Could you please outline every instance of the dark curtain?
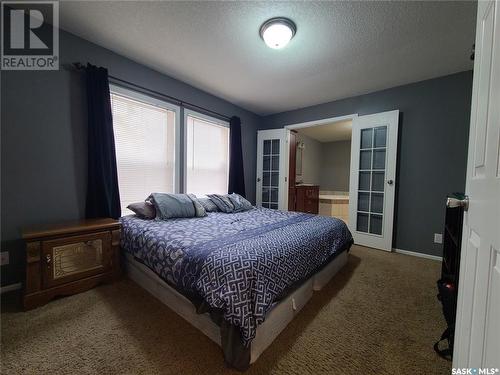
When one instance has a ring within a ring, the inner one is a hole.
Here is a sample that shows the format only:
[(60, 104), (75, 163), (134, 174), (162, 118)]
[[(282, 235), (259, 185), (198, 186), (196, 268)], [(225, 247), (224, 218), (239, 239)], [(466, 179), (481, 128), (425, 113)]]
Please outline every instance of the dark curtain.
[(121, 216), (120, 200), (118, 183), (115, 148), (108, 75), (107, 69), (87, 64), (85, 69), (87, 92), (88, 120), (88, 180), (86, 200), (86, 218), (110, 217), (116, 219)]
[(245, 190), (244, 173), (242, 149), (241, 132), (241, 121), (239, 117), (233, 116), (230, 120), (230, 136), (229, 169), (229, 178), (228, 193), (236, 193), (245, 197)]

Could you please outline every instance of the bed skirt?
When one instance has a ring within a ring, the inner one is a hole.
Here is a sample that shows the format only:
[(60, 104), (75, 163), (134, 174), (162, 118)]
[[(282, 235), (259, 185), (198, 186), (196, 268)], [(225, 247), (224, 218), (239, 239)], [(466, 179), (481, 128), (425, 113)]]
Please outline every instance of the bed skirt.
[[(124, 252), (125, 260), (125, 267), (128, 277), (158, 299), (223, 348), (225, 361), (230, 366), (241, 370), (245, 369), (256, 360), (293, 319), (312, 296), (313, 291), (317, 291), (327, 284), (334, 275), (347, 263), (348, 251), (342, 251), (333, 258), (328, 264), (280, 301), (274, 305), (267, 315), (265, 320), (257, 329), (256, 336), (251, 343), (250, 349), (243, 353), (233, 353), (239, 350), (230, 343), (236, 340), (227, 337), (228, 333), (228, 328), (216, 324), (209, 313), (199, 314), (191, 301), (169, 285), (150, 269), (128, 253)], [(225, 339), (221, 341), (221, 331), (224, 331)]]

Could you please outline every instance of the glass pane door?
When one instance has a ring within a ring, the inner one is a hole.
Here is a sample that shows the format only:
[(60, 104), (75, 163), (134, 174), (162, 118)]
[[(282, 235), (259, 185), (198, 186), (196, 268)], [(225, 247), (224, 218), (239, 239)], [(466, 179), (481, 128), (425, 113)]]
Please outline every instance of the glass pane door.
[(380, 126), (380, 127), (361, 129), (359, 164), (357, 211), (356, 230), (362, 232), (378, 235), (383, 235), (384, 201), (384, 195), (386, 163), (387, 126)]
[(279, 181), (280, 153), (280, 139), (264, 139), (263, 144), (262, 171), (262, 207), (274, 209), (278, 209), (279, 201)]
[(378, 113), (355, 117), (352, 124), (351, 167), (349, 194), (350, 199), (349, 210), (349, 227), (356, 244), (386, 251), (392, 251), (393, 237), (397, 148), (399, 120), (399, 110)]

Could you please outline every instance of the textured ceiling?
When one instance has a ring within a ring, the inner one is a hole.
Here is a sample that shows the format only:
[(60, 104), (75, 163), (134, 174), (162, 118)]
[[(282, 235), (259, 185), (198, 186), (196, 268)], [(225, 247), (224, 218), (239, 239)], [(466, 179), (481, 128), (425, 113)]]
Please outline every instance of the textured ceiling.
[(308, 136), (308, 137), (324, 143), (329, 142), (349, 140), (351, 139), (352, 131), (352, 120), (345, 120), (337, 122), (309, 127), (296, 129), (299, 133)]
[[(248, 2), (86, 1), (61, 1), (60, 6), (60, 23), (62, 28), (143, 64), (202, 89), (258, 114), (268, 114), (289, 110), (440, 76), (473, 68), (469, 57), (474, 39), (476, 2), (412, 2)], [(276, 16), (290, 17), (297, 25), (297, 34), (287, 47), (281, 50), (274, 50), (267, 47), (258, 35), (259, 26), (267, 19)]]

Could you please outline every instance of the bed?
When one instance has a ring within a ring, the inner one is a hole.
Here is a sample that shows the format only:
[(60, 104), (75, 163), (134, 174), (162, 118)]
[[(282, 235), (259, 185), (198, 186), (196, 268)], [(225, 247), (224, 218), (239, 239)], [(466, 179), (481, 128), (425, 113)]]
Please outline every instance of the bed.
[(154, 295), (222, 347), (225, 363), (242, 371), (252, 364), (311, 297), (313, 290), (319, 290), (347, 262), (347, 254), (352, 242), (352, 236), (344, 222), (334, 218), (260, 208), (255, 208), (248, 211), (230, 214), (218, 212), (210, 213), (205, 217), (163, 220), (143, 220), (134, 215), (121, 217), (122, 229), (121, 245), (125, 255), (128, 276)]

